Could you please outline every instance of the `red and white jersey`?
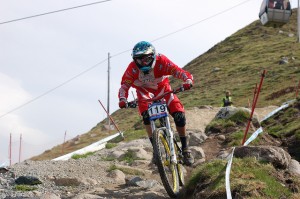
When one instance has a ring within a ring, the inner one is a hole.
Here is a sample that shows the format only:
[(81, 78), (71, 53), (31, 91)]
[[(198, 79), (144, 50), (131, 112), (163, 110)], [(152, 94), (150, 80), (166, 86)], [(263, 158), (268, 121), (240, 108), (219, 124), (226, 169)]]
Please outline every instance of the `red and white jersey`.
[(148, 74), (145, 74), (141, 71), (138, 68), (134, 61), (131, 62), (127, 68), (122, 78), (121, 84), (121, 88), (119, 90), (119, 95), (118, 93), (119, 98), (128, 98), (128, 92), (131, 86), (137, 90), (138, 96), (142, 96), (144, 98), (149, 98), (145, 95), (155, 94), (156, 95), (162, 91), (169, 86), (169, 81), (168, 76), (172, 75), (174, 77), (185, 81), (189, 79), (193, 80), (193, 76), (188, 72), (180, 68), (165, 56), (161, 54), (156, 54), (156, 62), (154, 68), (150, 70)]

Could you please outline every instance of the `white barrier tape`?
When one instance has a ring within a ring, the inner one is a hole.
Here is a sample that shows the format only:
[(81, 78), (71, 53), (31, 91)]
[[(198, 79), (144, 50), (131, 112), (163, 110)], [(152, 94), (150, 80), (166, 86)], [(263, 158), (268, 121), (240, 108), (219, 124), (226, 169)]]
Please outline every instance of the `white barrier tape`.
[(6, 161), (0, 164), (0, 168), (4, 168), (4, 167), (8, 166), (8, 162), (9, 162), (7, 159)]
[(271, 112), (267, 115), (265, 117), (262, 121), (261, 119), (261, 122), (267, 119), (276, 113), (283, 109), (287, 108), (290, 104), (290, 103), (294, 101), (292, 100), (291, 100), (287, 102), (283, 104), (283, 105), (276, 109)]
[[(225, 180), (226, 191), (227, 199), (232, 199), (230, 185), (230, 173), (233, 156), (235, 147), (234, 147), (232, 152), (229, 156), (229, 158), (226, 169)], [(262, 120), (261, 121), (261, 122), (267, 119), (276, 113), (283, 109), (287, 108), (291, 103), (295, 101), (296, 100), (291, 100), (286, 102), (281, 106), (270, 113)], [(256, 139), (259, 134), (263, 132), (263, 130), (261, 126), (260, 128), (255, 131), (247, 140), (244, 144), (243, 146), (247, 146), (250, 143), (255, 139)]]
[(71, 158), (73, 154), (84, 154), (84, 153), (97, 151), (102, 149), (105, 148), (105, 143), (122, 134), (118, 133), (115, 133), (117, 134), (112, 135), (101, 140), (83, 148), (65, 155), (58, 157), (54, 159), (51, 160), (55, 161), (62, 160), (67, 160)]
[(234, 147), (231, 154), (230, 154), (226, 169), (225, 177), (226, 191), (227, 199), (232, 199), (230, 187), (230, 174), (232, 162), (234, 152), (235, 148), (236, 147)]
[(244, 146), (246, 146), (255, 139), (256, 139), (259, 134), (263, 132), (263, 130), (261, 126), (260, 128), (255, 131), (247, 140), (243, 145)]

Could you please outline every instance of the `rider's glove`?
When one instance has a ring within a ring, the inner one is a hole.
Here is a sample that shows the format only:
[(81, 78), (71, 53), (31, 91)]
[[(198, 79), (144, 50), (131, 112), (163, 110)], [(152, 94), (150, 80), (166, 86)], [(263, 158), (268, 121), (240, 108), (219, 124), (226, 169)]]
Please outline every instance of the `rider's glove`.
[(127, 100), (124, 98), (120, 98), (119, 101), (119, 106), (122, 110), (122, 108), (127, 108)]
[(184, 82), (182, 86), (184, 90), (187, 90), (191, 89), (192, 85), (193, 87), (193, 81), (191, 79), (187, 79), (185, 82), (185, 84)]

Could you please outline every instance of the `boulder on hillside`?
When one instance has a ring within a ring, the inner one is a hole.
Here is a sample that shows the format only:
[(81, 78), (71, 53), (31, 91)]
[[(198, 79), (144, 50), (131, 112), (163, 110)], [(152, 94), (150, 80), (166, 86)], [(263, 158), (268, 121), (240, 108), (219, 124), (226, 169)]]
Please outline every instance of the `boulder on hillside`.
[[(209, 136), (212, 134), (229, 134), (240, 131), (246, 127), (248, 123), (250, 116), (251, 112), (249, 109), (242, 107), (235, 107), (229, 106), (231, 107), (222, 107), (215, 116), (213, 120), (206, 126), (205, 130), (205, 134)], [(259, 124), (258, 118), (256, 114), (254, 114), (252, 118), (251, 126), (253, 131), (255, 131), (255, 126), (256, 128), (260, 127), (260, 122)]]
[[(241, 107), (227, 106), (229, 107), (222, 107), (217, 114), (216, 113), (215, 119), (230, 119), (234, 117), (238, 112), (243, 112), (250, 116), (251, 112), (251, 110), (247, 108)], [(255, 127), (258, 128), (260, 127), (260, 123), (259, 123), (257, 114), (254, 113), (252, 118), (252, 122)]]
[(298, 161), (293, 159), (292, 159), (289, 166), (288, 170), (293, 174), (299, 176), (300, 176), (300, 165)]
[(234, 157), (240, 158), (249, 157), (255, 157), (259, 160), (261, 161), (265, 161), (271, 163), (275, 168), (284, 169), (288, 168), (291, 161), (291, 156), (285, 151), (282, 148), (274, 146), (242, 146), (240, 147), (236, 147), (234, 154)]
[(200, 131), (198, 132), (191, 131), (187, 131), (187, 133), (189, 137), (189, 145), (192, 146), (198, 146), (202, 143), (207, 139), (207, 135), (204, 133)]

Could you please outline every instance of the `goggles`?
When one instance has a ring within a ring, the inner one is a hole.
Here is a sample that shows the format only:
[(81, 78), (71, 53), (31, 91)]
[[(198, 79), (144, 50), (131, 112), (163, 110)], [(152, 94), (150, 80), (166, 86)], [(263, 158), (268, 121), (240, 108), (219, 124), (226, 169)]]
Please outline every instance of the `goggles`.
[(145, 55), (140, 57), (136, 57), (135, 60), (139, 65), (144, 66), (149, 66), (154, 59), (154, 58), (153, 54), (148, 54), (150, 55)]

